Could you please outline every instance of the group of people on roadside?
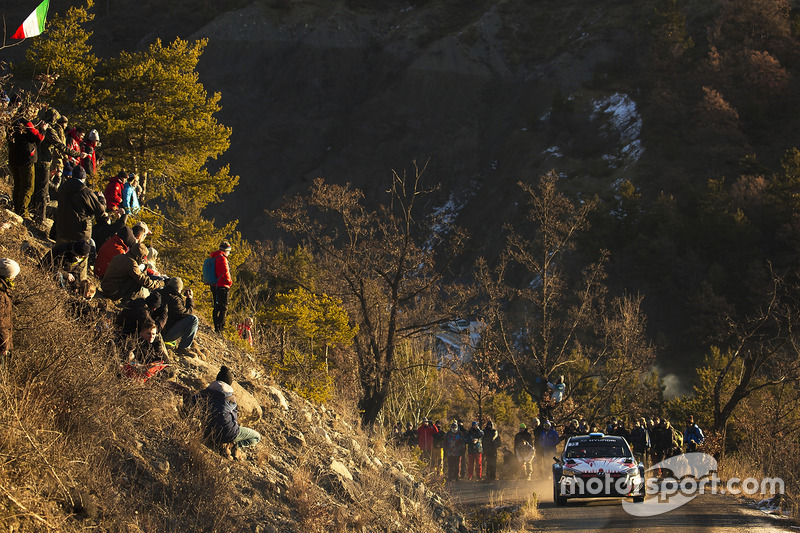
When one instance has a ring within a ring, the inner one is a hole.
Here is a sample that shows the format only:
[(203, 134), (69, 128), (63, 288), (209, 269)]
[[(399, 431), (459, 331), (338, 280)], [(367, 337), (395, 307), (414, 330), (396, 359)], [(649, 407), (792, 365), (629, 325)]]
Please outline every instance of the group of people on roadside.
[[(502, 477), (528, 479), (549, 474), (549, 460), (556, 455), (558, 445), (573, 436), (600, 433), (625, 437), (638, 461), (651, 464), (680, 453), (698, 451), (706, 438), (690, 414), (683, 432), (673, 427), (667, 418), (635, 418), (631, 430), (626, 429), (625, 420), (614, 417), (604, 426), (589, 422), (582, 417), (570, 419), (560, 434), (552, 420), (533, 418), (530, 424), (520, 423), (519, 430), (514, 436), (513, 449), (503, 446)], [(432, 422), (425, 417), (417, 429), (409, 422), (404, 432), (399, 422), (393, 427), (395, 442), (419, 447), (422, 460), (434, 472), (450, 481), (462, 479), (492, 481), (498, 479), (498, 453), (501, 449), (500, 434), (490, 419), (482, 430), (475, 420), (468, 429), (458, 420), (454, 420), (448, 428), (443, 428), (440, 421)]]

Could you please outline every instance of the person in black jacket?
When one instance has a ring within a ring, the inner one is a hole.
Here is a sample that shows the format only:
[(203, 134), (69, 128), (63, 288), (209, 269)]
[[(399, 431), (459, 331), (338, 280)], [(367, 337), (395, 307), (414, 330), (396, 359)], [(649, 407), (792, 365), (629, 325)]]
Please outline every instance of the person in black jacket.
[(46, 123), (42, 123), (40, 127), (42, 131), (36, 128), (33, 123), (21, 114), (12, 122), (10, 134), (8, 138), (8, 160), (14, 184), (13, 195), (14, 209), (17, 214), (24, 218), (31, 218), (28, 209), (34, 189), (35, 164), (38, 160), (38, 143), (44, 139), (44, 133), (48, 127)]
[(120, 337), (136, 335), (143, 324), (148, 321), (152, 321), (156, 326), (158, 332), (162, 332), (168, 320), (168, 307), (162, 302), (162, 298), (160, 292), (153, 292), (146, 299), (138, 298), (130, 301), (126, 306), (122, 308), (117, 316), (116, 322), (119, 330)]
[(92, 236), (92, 219), (96, 220), (98, 224), (107, 224), (108, 220), (104, 207), (97, 197), (85, 184), (85, 172), (81, 166), (75, 166), (72, 171), (72, 176), (61, 184), (58, 190), (58, 208), (56, 218), (56, 242), (60, 243), (78, 240), (90, 240)]
[(174, 341), (180, 339), (177, 350), (177, 355), (194, 357), (198, 355), (190, 349), (199, 326), (199, 320), (193, 313), (194, 306), (192, 289), (188, 289), (183, 293), (183, 280), (179, 277), (168, 278), (165, 286), (161, 291), (162, 298), (168, 309), (168, 319), (164, 328), (163, 337), (166, 342)]
[(231, 373), (227, 366), (222, 366), (214, 382), (193, 397), (191, 403), (195, 404), (200, 403), (205, 410), (205, 418), (204, 435), (209, 443), (219, 448), (225, 456), (241, 460), (245, 458), (242, 449), (257, 444), (261, 438), (260, 434), (255, 430), (239, 425), (238, 418), (238, 408), (232, 387), (233, 379)]
[(489, 481), (496, 480), (497, 452), (501, 443), (499, 433), (493, 426), (493, 422), (489, 420), (484, 428), (482, 440), (484, 461), (486, 466), (484, 480)]
[(77, 284), (86, 279), (86, 264), (91, 247), (89, 241), (83, 240), (65, 243), (56, 245), (44, 255), (40, 261), (41, 268), (53, 272), (62, 288), (66, 289), (77, 287)]

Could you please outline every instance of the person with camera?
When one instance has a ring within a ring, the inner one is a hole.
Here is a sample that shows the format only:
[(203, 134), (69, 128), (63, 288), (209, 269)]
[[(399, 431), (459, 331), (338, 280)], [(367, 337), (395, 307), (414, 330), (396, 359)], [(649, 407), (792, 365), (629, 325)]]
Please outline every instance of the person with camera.
[(199, 321), (197, 317), (193, 315), (194, 305), (192, 289), (184, 289), (183, 280), (178, 276), (167, 279), (165, 287), (161, 291), (162, 298), (168, 309), (168, 318), (162, 334), (164, 341), (169, 342), (180, 339), (176, 353), (181, 356), (197, 357), (197, 353), (191, 350), (191, 347), (198, 329)]

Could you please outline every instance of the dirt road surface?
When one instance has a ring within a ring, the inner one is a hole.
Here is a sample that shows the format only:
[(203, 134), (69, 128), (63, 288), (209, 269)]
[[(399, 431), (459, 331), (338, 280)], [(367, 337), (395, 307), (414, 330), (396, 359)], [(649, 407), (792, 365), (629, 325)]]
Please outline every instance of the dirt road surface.
[[(539, 507), (542, 517), (533, 524), (529, 531), (568, 531), (573, 532), (604, 531), (662, 533), (687, 532), (691, 533), (710, 532), (764, 533), (800, 530), (791, 526), (788, 521), (772, 518), (759, 511), (748, 506), (744, 500), (732, 496), (704, 494), (673, 510), (651, 516), (633, 516), (626, 511), (620, 499), (601, 499), (569, 500), (566, 506), (556, 507), (553, 502), (551, 480), (523, 481), (504, 480), (492, 482), (465, 482), (447, 483), (453, 500), (464, 506), (485, 505), (526, 501), (534, 491), (539, 497)], [(646, 505), (653, 496), (649, 496), (643, 505)]]

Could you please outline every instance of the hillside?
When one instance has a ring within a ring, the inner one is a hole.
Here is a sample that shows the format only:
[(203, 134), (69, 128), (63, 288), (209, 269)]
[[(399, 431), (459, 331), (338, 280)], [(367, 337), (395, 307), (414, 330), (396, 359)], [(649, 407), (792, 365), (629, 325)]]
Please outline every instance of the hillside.
[[(9, 531), (25, 532), (98, 530), (127, 532), (198, 531), (308, 532), (317, 531), (461, 531), (464, 520), (445, 499), (438, 481), (423, 477), (410, 454), (387, 443), (381, 435), (361, 432), (354, 411), (346, 406), (317, 406), (276, 385), (254, 358), (213, 333), (204, 323), (199, 336), (202, 357), (173, 357), (174, 378), (153, 377), (144, 384), (119, 377), (119, 362), (110, 350), (109, 316), (100, 302), (81, 302), (69, 295), (35, 265), (34, 259), (49, 247), (31, 235), (15, 214), (0, 208), (0, 256), (17, 258), (23, 268), (13, 291), (15, 348), (6, 365), (0, 368), (0, 459), (0, 523)], [(222, 364), (232, 369), (241, 422), (264, 436), (243, 462), (231, 461), (203, 444), (199, 414), (183, 403), (187, 396), (212, 382)]]

